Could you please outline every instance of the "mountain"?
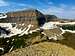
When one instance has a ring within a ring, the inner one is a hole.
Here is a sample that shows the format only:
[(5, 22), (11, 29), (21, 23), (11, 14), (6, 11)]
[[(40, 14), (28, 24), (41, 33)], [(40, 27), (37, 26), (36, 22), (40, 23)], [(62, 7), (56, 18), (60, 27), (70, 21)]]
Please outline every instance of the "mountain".
[(29, 25), (30, 24), (31, 24), (35, 27), (33, 27), (34, 29), (44, 24), (45, 22), (45, 18), (43, 14), (39, 11), (35, 9), (28, 9), (26, 10), (13, 12), (8, 12), (7, 15), (8, 17), (7, 18), (8, 22), (16, 23), (20, 26), (19, 24), (21, 24), (21, 27), (23, 23), (25, 27)]
[[(0, 21), (0, 38), (1, 36), (0, 41), (0, 55), (4, 54), (7, 55), (7, 54), (12, 55), (14, 55), (13, 51), (14, 52), (17, 53), (14, 51), (15, 49), (24, 48), (25, 52), (24, 52), (23, 49), (19, 49), (22, 50), (18, 53), (18, 55), (19, 56), (20, 53), (21, 55), (22, 56), (26, 54), (26, 56), (36, 56), (36, 55), (40, 56), (40, 53), (43, 56), (57, 56), (55, 55), (59, 56), (57, 55), (62, 56), (62, 55), (66, 56), (64, 55), (70, 56), (68, 55), (70, 54), (68, 53), (73, 54), (75, 53), (73, 49), (71, 48), (75, 48), (74, 42), (75, 40), (75, 31), (69, 30), (65, 30), (63, 29), (59, 26), (58, 27), (58, 23), (59, 25), (63, 24), (65, 25), (66, 23), (64, 23), (66, 21), (62, 19), (58, 19), (58, 17), (54, 15), (43, 15), (42, 13), (35, 9), (30, 9), (26, 10), (18, 11), (10, 12), (6, 13), (7, 17), (8, 18), (2, 19)], [(67, 23), (68, 24), (72, 24), (72, 23), (74, 24), (75, 22), (67, 22)], [(69, 26), (69, 27), (74, 28), (73, 26)], [(71, 52), (67, 52), (68, 51), (70, 51), (71, 49)], [(13, 54), (9, 54), (10, 52)], [(59, 22), (64, 22), (62, 23)], [(65, 48), (64, 46), (65, 44)], [(23, 51), (22, 53), (21, 51), (22, 51)], [(8, 53), (6, 54), (4, 53)], [(15, 56), (16, 55), (17, 55), (16, 53)], [(39, 51), (40, 50), (42, 51)], [(70, 55), (71, 56), (73, 56), (71, 55)], [(74, 56), (75, 56), (75, 55), (73, 55)]]
[(59, 20), (57, 16), (53, 15), (45, 15), (46, 20), (47, 22), (52, 21), (58, 21)]
[[(22, 27), (24, 28), (24, 26), (26, 27), (30, 24), (32, 24), (34, 27), (31, 29), (36, 29), (38, 27), (43, 25), (46, 21), (46, 20), (43, 14), (39, 11), (35, 9), (29, 9), (25, 10), (12, 12), (8, 12), (6, 13), (7, 17), (8, 18), (2, 19), (0, 21), (1, 22), (13, 23), (17, 23), (19, 29), (19, 27)], [(23, 26), (22, 26), (22, 25), (23, 25)]]

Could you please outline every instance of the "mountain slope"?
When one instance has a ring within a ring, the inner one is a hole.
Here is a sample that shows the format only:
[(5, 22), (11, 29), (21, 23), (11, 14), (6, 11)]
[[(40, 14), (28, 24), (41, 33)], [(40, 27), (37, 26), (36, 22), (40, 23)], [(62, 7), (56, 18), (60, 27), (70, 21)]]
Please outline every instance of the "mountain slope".
[(75, 56), (75, 52), (74, 49), (71, 48), (65, 45), (59, 44), (60, 43), (47, 42), (43, 42), (38, 44), (32, 45), (30, 46), (25, 48), (19, 49), (16, 50), (10, 53), (8, 53), (2, 56)]

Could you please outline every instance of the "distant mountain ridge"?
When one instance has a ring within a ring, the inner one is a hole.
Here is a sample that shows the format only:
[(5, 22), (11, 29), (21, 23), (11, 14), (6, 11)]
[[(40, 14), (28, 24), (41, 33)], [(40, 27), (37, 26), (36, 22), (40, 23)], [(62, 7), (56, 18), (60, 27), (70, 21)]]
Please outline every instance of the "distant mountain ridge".
[(67, 21), (71, 21), (71, 22), (75, 21), (75, 20), (71, 19), (61, 19), (54, 15), (45, 15), (36, 9), (25, 9), (27, 10), (22, 10), (9, 12), (6, 13), (7, 17), (8, 18), (2, 19), (0, 19), (0, 22), (15, 23), (22, 24), (22, 23), (26, 23), (28, 25), (29, 24), (38, 25), (36, 26), (34, 27), (36, 27), (39, 25), (41, 25), (45, 23), (45, 22), (56, 21), (63, 22)]

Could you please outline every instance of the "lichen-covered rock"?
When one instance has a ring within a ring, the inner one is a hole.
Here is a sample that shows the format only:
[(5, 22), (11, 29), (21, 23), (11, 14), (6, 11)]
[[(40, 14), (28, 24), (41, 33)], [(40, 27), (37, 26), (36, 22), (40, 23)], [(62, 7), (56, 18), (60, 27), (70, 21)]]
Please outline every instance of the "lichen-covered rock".
[(63, 35), (61, 33), (63, 32), (59, 29), (61, 28), (56, 28), (52, 29), (47, 29), (43, 31), (44, 33), (48, 38), (49, 39), (57, 40), (61, 40), (64, 39)]

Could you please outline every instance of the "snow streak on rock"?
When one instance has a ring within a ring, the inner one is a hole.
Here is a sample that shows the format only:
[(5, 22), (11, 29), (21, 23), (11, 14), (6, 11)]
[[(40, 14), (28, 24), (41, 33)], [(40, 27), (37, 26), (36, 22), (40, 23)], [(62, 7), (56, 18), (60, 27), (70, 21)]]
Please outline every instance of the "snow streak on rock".
[(75, 33), (75, 31), (69, 30), (65, 30), (61, 28), (60, 28), (62, 32), (61, 34), (64, 34), (66, 32)]
[(0, 47), (0, 50), (5, 51), (3, 50), (5, 49)]
[[(8, 34), (1, 34), (0, 38), (1, 37), (5, 37), (4, 38), (13, 36), (14, 35), (20, 34), (22, 32), (21, 29), (15, 28), (18, 26), (13, 27), (12, 24), (13, 23), (0, 23), (0, 27), (4, 28), (9, 31), (11, 32), (7, 35)], [(16, 24), (15, 23), (15, 25), (16, 25)]]
[(0, 19), (7, 18), (7, 15), (2, 13), (0, 13)]
[[(0, 38), (1, 37), (5, 37), (4, 38), (13, 36), (19, 34), (23, 34), (21, 33), (25, 34), (23, 33), (27, 34), (29, 29), (30, 29), (30, 24), (28, 29), (26, 29), (26, 28), (22, 30), (17, 28), (17, 26), (14, 22), (15, 26), (14, 28), (12, 25), (14, 23), (0, 23), (0, 27), (4, 28), (9, 31), (10, 31), (10, 34), (6, 35), (8, 34), (1, 34)], [(25, 32), (24, 33), (24, 31), (25, 31)]]
[(75, 22), (67, 22), (63, 23), (59, 22), (50, 22), (51, 24), (60, 25), (74, 25), (75, 23)]
[(30, 23), (27, 28), (25, 28), (19, 36), (21, 36), (25, 34), (28, 34), (30, 29), (32, 26)]
[[(7, 35), (7, 34), (2, 32), (2, 30), (0, 31), (1, 33), (0, 34), (0, 38), (5, 37), (3, 38), (10, 37), (16, 35), (17, 35), (21, 36), (25, 34), (28, 35), (29, 33), (32, 34), (32, 32), (35, 32), (41, 29), (38, 29), (38, 28), (34, 30), (30, 30), (32, 26), (33, 27), (34, 26), (30, 24), (22, 30), (22, 26), (19, 30), (17, 27), (17, 24), (15, 23), (0, 23), (0, 27), (5, 29), (6, 30), (11, 32)], [(13, 26), (14, 24), (14, 28)], [(5, 31), (4, 30), (4, 32), (5, 32)]]

